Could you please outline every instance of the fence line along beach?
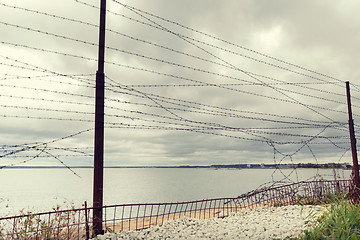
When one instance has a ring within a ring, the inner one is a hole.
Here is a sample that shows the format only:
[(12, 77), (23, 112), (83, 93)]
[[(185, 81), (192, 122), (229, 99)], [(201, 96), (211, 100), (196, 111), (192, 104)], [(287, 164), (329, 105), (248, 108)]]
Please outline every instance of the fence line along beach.
[[(259, 215), (274, 215), (293, 212), (298, 216), (299, 208), (287, 206), (275, 209), (269, 207), (300, 203), (314, 204), (329, 198), (344, 194), (354, 208), (360, 197), (360, 184), (356, 140), (356, 134), (360, 133), (359, 117), (360, 101), (359, 67), (360, 35), (356, 34), (360, 21), (356, 10), (360, 8), (360, 1), (283, 1), (279, 2), (236, 0), (218, 1), (201, 0), (195, 1), (64, 0), (60, 1), (37, 0), (0, 0), (0, 231), (0, 239), (85, 239), (111, 231), (136, 230), (151, 228), (159, 232), (168, 227), (179, 229), (185, 226), (196, 228), (205, 236), (201, 228), (208, 224), (210, 228), (247, 217), (245, 213), (260, 221)], [(248, 235), (237, 235), (233, 237), (255, 237), (248, 230)], [(274, 235), (255, 235), (266, 238)]]

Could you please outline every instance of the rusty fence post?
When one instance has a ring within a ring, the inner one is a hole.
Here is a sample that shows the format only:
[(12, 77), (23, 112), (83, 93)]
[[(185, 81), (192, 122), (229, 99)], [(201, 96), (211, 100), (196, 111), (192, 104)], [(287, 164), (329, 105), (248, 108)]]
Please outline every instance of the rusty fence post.
[(105, 43), (105, 38), (106, 6), (106, 0), (101, 0), (100, 13), (99, 41), (98, 58), (98, 71), (96, 72), (95, 109), (95, 125), (94, 148), (94, 175), (93, 198), (93, 229), (95, 235), (103, 234), (103, 228), (102, 226), (103, 218), (102, 214), (103, 210), (103, 178), (104, 156), (104, 94), (105, 90), (104, 69)]
[(85, 214), (85, 222), (86, 238), (87, 240), (90, 239), (89, 223), (88, 222), (88, 214), (87, 201), (84, 202)]
[(353, 167), (352, 172), (353, 190), (352, 188), (353, 194), (353, 201), (358, 202), (359, 200), (359, 192), (360, 188), (359, 173), (358, 160), (356, 146), (356, 141), (354, 127), (354, 123), (352, 117), (351, 103), (350, 90), (349, 83), (347, 80), (346, 85), (347, 103), (348, 107), (348, 111), (349, 121), (348, 119), (349, 126), (350, 140), (352, 153)]

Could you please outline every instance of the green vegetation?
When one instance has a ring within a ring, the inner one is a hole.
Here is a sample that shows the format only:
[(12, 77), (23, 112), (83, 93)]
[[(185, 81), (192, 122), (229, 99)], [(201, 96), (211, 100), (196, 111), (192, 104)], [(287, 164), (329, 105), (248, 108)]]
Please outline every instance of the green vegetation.
[(312, 163), (308, 163), (304, 164), (305, 163), (300, 163), (296, 165), (296, 168), (322, 168), (343, 169), (352, 169), (352, 165), (344, 163), (345, 164), (335, 163), (317, 164)]
[[(338, 239), (347, 239), (351, 240), (360, 239), (360, 204), (351, 204), (346, 198), (341, 198), (327, 206), (327, 210), (322, 216), (315, 221), (310, 222), (310, 229), (305, 231), (300, 237), (295, 239), (301, 240), (305, 240)], [(308, 219), (310, 220), (314, 218), (313, 214), (309, 214)]]
[(321, 197), (312, 197), (302, 196), (298, 195), (294, 203), (292, 204), (299, 205), (322, 205), (331, 204), (335, 204), (339, 201), (339, 197), (332, 193), (328, 193)]
[(19, 217), (6, 221), (0, 222), (0, 239), (66, 239), (81, 239), (85, 234), (85, 212), (74, 208), (74, 205), (65, 208), (72, 210), (61, 211), (61, 206), (57, 205), (51, 214), (47, 214), (41, 215), (30, 212), (26, 212), (24, 209), (20, 211)]

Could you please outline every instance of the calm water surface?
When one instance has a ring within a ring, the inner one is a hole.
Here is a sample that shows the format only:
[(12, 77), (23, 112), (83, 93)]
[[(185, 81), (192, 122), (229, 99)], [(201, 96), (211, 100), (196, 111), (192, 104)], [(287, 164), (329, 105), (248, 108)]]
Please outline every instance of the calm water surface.
[[(221, 169), (217, 170), (211, 169), (184, 169), (172, 168), (166, 169), (156, 168), (118, 169), (104, 169), (104, 204), (140, 203), (159, 202), (172, 202), (198, 200), (211, 198), (234, 197), (255, 189), (260, 185), (269, 181), (282, 179), (282, 175), (278, 171), (274, 173), (274, 169)], [(66, 169), (2, 169), (0, 173), (1, 188), (0, 193), (0, 216), (19, 213), (20, 209), (36, 211), (48, 211), (57, 205), (67, 208), (71, 205), (79, 208), (85, 200), (91, 206), (92, 198), (93, 169), (74, 169), (81, 177), (81, 179)], [(293, 181), (309, 179), (318, 173), (325, 179), (333, 179), (333, 171), (329, 169), (322, 169), (318, 171), (314, 169), (297, 169), (297, 176), (294, 172), (290, 177)], [(348, 179), (350, 170), (339, 170), (338, 174)], [(289, 174), (291, 170), (285, 168), (284, 173)]]

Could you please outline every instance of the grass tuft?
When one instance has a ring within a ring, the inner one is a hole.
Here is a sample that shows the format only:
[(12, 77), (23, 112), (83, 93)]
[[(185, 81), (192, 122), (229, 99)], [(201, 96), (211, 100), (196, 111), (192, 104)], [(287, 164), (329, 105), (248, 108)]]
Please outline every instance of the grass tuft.
[[(327, 206), (327, 210), (322, 216), (312, 223), (309, 230), (305, 230), (303, 234), (298, 238), (294, 238), (300, 240), (306, 240), (339, 239), (339, 240), (346, 239), (353, 240), (358, 239), (360, 240), (360, 204), (352, 204), (346, 199), (343, 198)], [(308, 218), (314, 217), (310, 215)]]

